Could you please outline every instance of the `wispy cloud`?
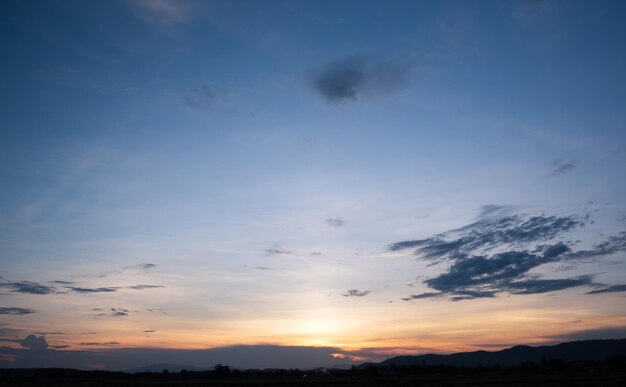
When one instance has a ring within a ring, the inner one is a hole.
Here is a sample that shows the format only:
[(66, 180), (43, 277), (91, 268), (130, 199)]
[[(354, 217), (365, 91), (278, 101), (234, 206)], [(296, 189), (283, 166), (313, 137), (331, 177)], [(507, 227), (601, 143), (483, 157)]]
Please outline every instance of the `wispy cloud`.
[(339, 227), (343, 226), (345, 222), (343, 219), (339, 218), (328, 218), (324, 221), (329, 225), (335, 227)]
[(62, 285), (72, 285), (76, 283), (72, 281), (67, 281), (55, 280), (53, 281), (49, 281), (52, 283)]
[(516, 206), (504, 205), (487, 204), (479, 207), (479, 213), (478, 218), (485, 218), (495, 216), (502, 217), (500, 216), (506, 215), (510, 213), (516, 209)]
[(156, 264), (152, 263), (143, 263), (141, 264), (126, 266), (122, 269), (127, 270), (136, 270), (134, 269), (142, 270), (146, 273), (148, 273), (157, 266)]
[(621, 232), (620, 234), (608, 237), (606, 240), (594, 244), (592, 248), (584, 250), (580, 250), (572, 253), (568, 256), (571, 259), (583, 261), (586, 260), (592, 260), (597, 258), (611, 255), (619, 252), (626, 251), (626, 232)]
[(116, 292), (118, 288), (114, 287), (107, 287), (91, 288), (73, 287), (68, 288), (73, 292), (78, 293), (103, 293)]
[(158, 288), (162, 288), (165, 286), (157, 285), (150, 285), (141, 284), (137, 285), (129, 286), (127, 288), (136, 290), (151, 289)]
[(554, 177), (568, 173), (574, 170), (577, 165), (577, 161), (566, 161), (559, 159), (550, 162), (550, 172), (546, 173), (546, 177)]
[(286, 255), (294, 253), (294, 251), (292, 250), (287, 249), (280, 246), (277, 246), (270, 248), (263, 250), (264, 254), (265, 252), (265, 256), (282, 255)]
[(35, 313), (35, 310), (26, 308), (12, 307), (0, 307), (0, 315), (23, 315)]
[(358, 289), (350, 289), (352, 290), (348, 290), (345, 294), (342, 295), (345, 297), (362, 297), (367, 295), (371, 292), (368, 290), (362, 291)]
[(23, 330), (19, 329), (9, 328), (4, 327), (0, 327), (0, 338), (3, 339), (7, 337), (14, 337), (18, 335)]
[(365, 55), (352, 55), (327, 64), (313, 73), (311, 84), (314, 90), (327, 101), (337, 103), (355, 101), (364, 94), (377, 95), (383, 95), (395, 92), (407, 86), (409, 82), (409, 75), (413, 65), (407, 61), (392, 61)]
[(626, 284), (623, 284), (619, 285), (615, 285), (606, 287), (596, 290), (588, 292), (587, 294), (596, 294), (611, 293), (626, 292)]
[(120, 307), (112, 308), (113, 307), (105, 309), (101, 308), (92, 308), (91, 310), (99, 313), (97, 313), (93, 315), (97, 318), (102, 317), (114, 317), (112, 318), (124, 317), (128, 316), (131, 312), (130, 310), (123, 308), (118, 308)]

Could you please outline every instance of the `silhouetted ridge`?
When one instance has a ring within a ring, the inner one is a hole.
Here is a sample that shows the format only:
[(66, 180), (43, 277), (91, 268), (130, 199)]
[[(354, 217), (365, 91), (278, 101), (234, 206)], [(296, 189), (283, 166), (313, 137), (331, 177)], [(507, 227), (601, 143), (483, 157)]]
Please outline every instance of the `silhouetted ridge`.
[(569, 342), (551, 346), (544, 346), (534, 347), (521, 345), (494, 352), (484, 351), (466, 352), (447, 355), (430, 354), (414, 356), (399, 356), (384, 361), (378, 364), (379, 367), (424, 365), (425, 366), (439, 365), (472, 367), (485, 366), (516, 366), (525, 363), (539, 363), (551, 359), (560, 359), (567, 362), (576, 361), (602, 361), (613, 355), (626, 356), (626, 338), (616, 340), (592, 340)]

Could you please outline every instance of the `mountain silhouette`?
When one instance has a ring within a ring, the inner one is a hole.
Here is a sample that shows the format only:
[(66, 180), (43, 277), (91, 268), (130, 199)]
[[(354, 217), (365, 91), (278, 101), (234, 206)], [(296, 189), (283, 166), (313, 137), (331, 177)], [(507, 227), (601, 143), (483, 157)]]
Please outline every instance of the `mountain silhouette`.
[(437, 365), (475, 367), (482, 366), (514, 366), (529, 362), (536, 363), (551, 359), (560, 359), (567, 362), (574, 361), (602, 361), (611, 356), (616, 355), (626, 356), (626, 339), (618, 339), (614, 340), (591, 340), (568, 342), (551, 346), (540, 346), (536, 347), (521, 345), (494, 352), (486, 351), (465, 352), (446, 355), (431, 354), (412, 356), (399, 356), (389, 359), (377, 364), (378, 367), (424, 365), (428, 366)]

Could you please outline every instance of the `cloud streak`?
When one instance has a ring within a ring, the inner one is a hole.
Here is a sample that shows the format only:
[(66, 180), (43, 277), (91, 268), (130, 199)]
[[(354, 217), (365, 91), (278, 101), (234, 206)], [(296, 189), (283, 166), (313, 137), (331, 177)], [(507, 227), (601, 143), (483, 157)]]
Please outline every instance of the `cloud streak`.
[(129, 286), (126, 288), (130, 289), (137, 290), (149, 289), (162, 288), (165, 286), (155, 285), (150, 285), (141, 284), (137, 285)]
[(616, 285), (610, 286), (600, 289), (588, 292), (587, 294), (593, 295), (594, 294), (616, 293), (622, 292), (626, 292), (626, 284), (622, 284), (620, 285)]
[(56, 288), (40, 284), (35, 282), (25, 281), (19, 282), (10, 282), (0, 283), (0, 287), (7, 288), (14, 292), (19, 293), (31, 294), (40, 295), (44, 295), (56, 293)]
[(23, 315), (35, 313), (35, 310), (26, 308), (12, 307), (0, 307), (0, 315)]
[(78, 293), (105, 293), (116, 292), (118, 288), (116, 287), (105, 287), (91, 288), (73, 287), (68, 288), (73, 292)]

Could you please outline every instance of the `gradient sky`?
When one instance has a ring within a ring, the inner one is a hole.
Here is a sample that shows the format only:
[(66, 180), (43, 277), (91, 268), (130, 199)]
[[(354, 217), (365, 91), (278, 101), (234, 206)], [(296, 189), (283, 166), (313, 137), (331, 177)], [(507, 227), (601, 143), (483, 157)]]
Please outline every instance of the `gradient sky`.
[[(157, 0), (99, 1), (8, 1), (0, 2), (0, 245), (0, 366), (49, 365), (123, 369), (159, 362), (209, 366), (219, 362), (240, 366), (310, 366), (376, 360), (395, 354), (497, 349), (516, 344), (545, 344), (577, 339), (626, 337), (626, 14), (624, 1), (189, 1)], [(232, 358), (219, 351), (241, 351)]]

